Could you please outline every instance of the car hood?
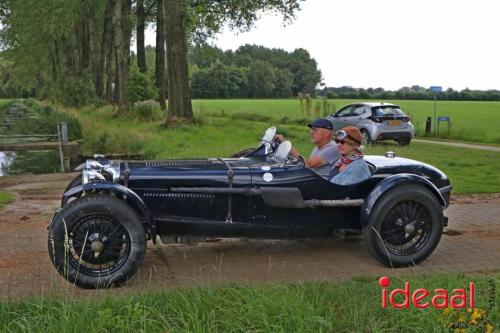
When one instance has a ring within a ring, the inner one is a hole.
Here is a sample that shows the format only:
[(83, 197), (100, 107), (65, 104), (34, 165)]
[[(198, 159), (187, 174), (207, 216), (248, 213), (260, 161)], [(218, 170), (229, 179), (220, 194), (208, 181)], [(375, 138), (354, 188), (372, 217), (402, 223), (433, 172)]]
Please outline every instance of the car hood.
[(239, 169), (243, 168), (246, 169), (254, 165), (264, 163), (262, 159), (254, 158), (198, 158), (196, 159), (179, 159), (157, 160), (133, 161), (127, 161), (125, 166), (123, 167), (128, 168), (132, 171), (137, 170), (144, 170), (148, 169), (152, 170), (167, 170), (171, 171), (176, 170), (182, 171), (193, 170), (226, 170), (229, 166), (233, 169)]

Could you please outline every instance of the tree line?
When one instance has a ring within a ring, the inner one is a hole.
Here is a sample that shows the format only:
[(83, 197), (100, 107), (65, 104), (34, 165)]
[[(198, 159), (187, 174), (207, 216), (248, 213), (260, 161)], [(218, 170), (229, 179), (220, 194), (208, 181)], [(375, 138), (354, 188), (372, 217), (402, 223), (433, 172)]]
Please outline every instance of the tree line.
[[(131, 76), (134, 83), (141, 82), (148, 71), (144, 38), (145, 29), (151, 25), (156, 27), (156, 39), (154, 73), (154, 83), (162, 109), (167, 110), (165, 100), (168, 95), (167, 122), (173, 117), (192, 118), (191, 94), (189, 85), (188, 44), (204, 44), (226, 25), (235, 30), (248, 30), (263, 12), (272, 12), (281, 14), (285, 22), (289, 22), (300, 8), (300, 0), (227, 0), (223, 1), (195, 0), (0, 0), (0, 45), (1, 55), (0, 66), (10, 68), (8, 74), (0, 73), (0, 79), (16, 83), (3, 86), (4, 92), (27, 94), (33, 93), (42, 98), (51, 98), (77, 105), (95, 101), (115, 104), (121, 107), (130, 105), (129, 95)], [(135, 58), (130, 49), (134, 38), (137, 45)]]
[(189, 54), (189, 60), (192, 65), (191, 76), (191, 89), (193, 97), (200, 98), (243, 98), (247, 97), (272, 98), (285, 98), (304, 93), (314, 94), (316, 87), (322, 78), (316, 62), (305, 49), (300, 48), (290, 52), (280, 49), (272, 49), (261, 46), (251, 45), (240, 46), (236, 51), (224, 51), (215, 47), (193, 48)]
[(436, 98), (440, 100), (475, 101), (500, 101), (500, 90), (471, 90), (467, 88), (460, 91), (450, 88), (439, 93), (435, 93), (424, 87), (416, 85), (409, 87), (403, 87), (395, 91), (385, 90), (382, 88), (354, 88), (349, 86), (335, 87), (325, 87), (316, 91), (317, 94), (332, 99), (368, 99), (391, 100), (430, 100)]

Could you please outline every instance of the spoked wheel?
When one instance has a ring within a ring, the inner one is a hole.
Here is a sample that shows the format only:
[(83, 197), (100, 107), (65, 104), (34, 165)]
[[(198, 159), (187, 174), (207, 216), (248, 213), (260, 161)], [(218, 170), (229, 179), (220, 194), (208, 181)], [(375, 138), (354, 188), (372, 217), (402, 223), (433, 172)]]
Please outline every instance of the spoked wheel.
[(130, 235), (124, 227), (111, 216), (96, 214), (91, 214), (84, 217), (75, 223), (72, 228), (68, 232), (68, 244), (69, 258), (72, 266), (77, 267), (81, 273), (90, 276), (100, 276), (104, 273), (111, 274), (119, 269), (126, 261), (130, 254)]
[(408, 200), (409, 201), (403, 201), (392, 208), (382, 226), (380, 234), (388, 251), (396, 255), (408, 255), (420, 251), (430, 237), (432, 230), (431, 216), (429, 211), (421, 202)]
[(91, 195), (79, 198), (71, 202), (58, 213), (49, 230), (49, 237), (48, 244), (50, 257), (57, 270), (69, 281), (79, 286), (89, 288), (102, 288), (119, 285), (125, 282), (133, 276), (142, 262), (145, 254), (146, 244), (146, 238), (144, 229), (135, 211), (126, 202), (109, 195)]
[(377, 260), (386, 265), (394, 267), (413, 265), (422, 261), (430, 255), (438, 244), (442, 234), (444, 217), (441, 206), (435, 195), (421, 185), (411, 184), (405, 184), (392, 189), (381, 197), (373, 208), (367, 225), (363, 227), (363, 231), (369, 251)]

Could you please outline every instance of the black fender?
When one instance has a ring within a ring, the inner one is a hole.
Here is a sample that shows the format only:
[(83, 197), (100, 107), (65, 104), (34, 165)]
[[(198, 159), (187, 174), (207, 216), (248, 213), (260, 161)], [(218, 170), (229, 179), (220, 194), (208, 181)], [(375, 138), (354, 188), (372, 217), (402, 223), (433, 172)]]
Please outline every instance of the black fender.
[(373, 208), (380, 197), (389, 190), (394, 187), (401, 184), (409, 183), (422, 185), (435, 195), (439, 202), (444, 207), (446, 207), (446, 202), (437, 187), (432, 182), (421, 176), (413, 174), (396, 174), (385, 179), (377, 184), (368, 195), (365, 199), (360, 212), (360, 223), (362, 227), (368, 223), (369, 217)]
[(94, 182), (74, 187), (64, 193), (62, 201), (62, 208), (71, 197), (79, 193), (95, 190), (106, 190), (111, 191), (116, 194), (118, 198), (125, 200), (138, 214), (138, 215), (146, 220), (148, 227), (148, 231), (152, 236), (156, 235), (156, 228), (151, 217), (149, 210), (140, 196), (130, 189), (122, 185), (114, 183), (104, 182)]

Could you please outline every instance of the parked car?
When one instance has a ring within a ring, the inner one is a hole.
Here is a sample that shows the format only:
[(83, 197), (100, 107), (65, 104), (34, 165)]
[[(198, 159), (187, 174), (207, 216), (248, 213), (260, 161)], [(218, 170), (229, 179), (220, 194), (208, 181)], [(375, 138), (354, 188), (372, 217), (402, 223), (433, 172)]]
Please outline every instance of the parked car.
[(305, 166), (304, 160), (290, 157), (291, 142), (280, 143), (273, 139), (276, 131), (274, 127), (267, 130), (259, 147), (238, 158), (220, 158), (125, 161), (107, 160), (103, 155), (96, 155), (78, 168), (83, 173), (70, 183), (63, 194), (60, 208), (56, 210), (48, 228), (48, 253), (57, 271), (69, 281), (81, 287), (100, 288), (122, 284), (133, 276), (145, 257), (147, 239), (156, 242), (158, 236), (164, 241), (186, 237), (245, 237), (277, 239), (331, 237), (338, 228), (357, 229), (363, 234), (369, 251), (381, 264), (393, 267), (415, 265), (427, 258), (437, 246), (448, 220), (442, 212), (449, 204), (451, 187), (448, 177), (435, 167), (388, 153), (384, 156), (365, 156), (372, 173), (370, 178), (357, 184), (345, 186), (331, 183)]
[(410, 121), (410, 117), (404, 113), (398, 105), (387, 103), (372, 103), (367, 102), (363, 103), (358, 103), (347, 105), (327, 118), (332, 122), (334, 131), (346, 126), (354, 126), (360, 129), (363, 136), (363, 145), (375, 141), (380, 141), (392, 139), (403, 145), (408, 145), (414, 137), (414, 127)]

